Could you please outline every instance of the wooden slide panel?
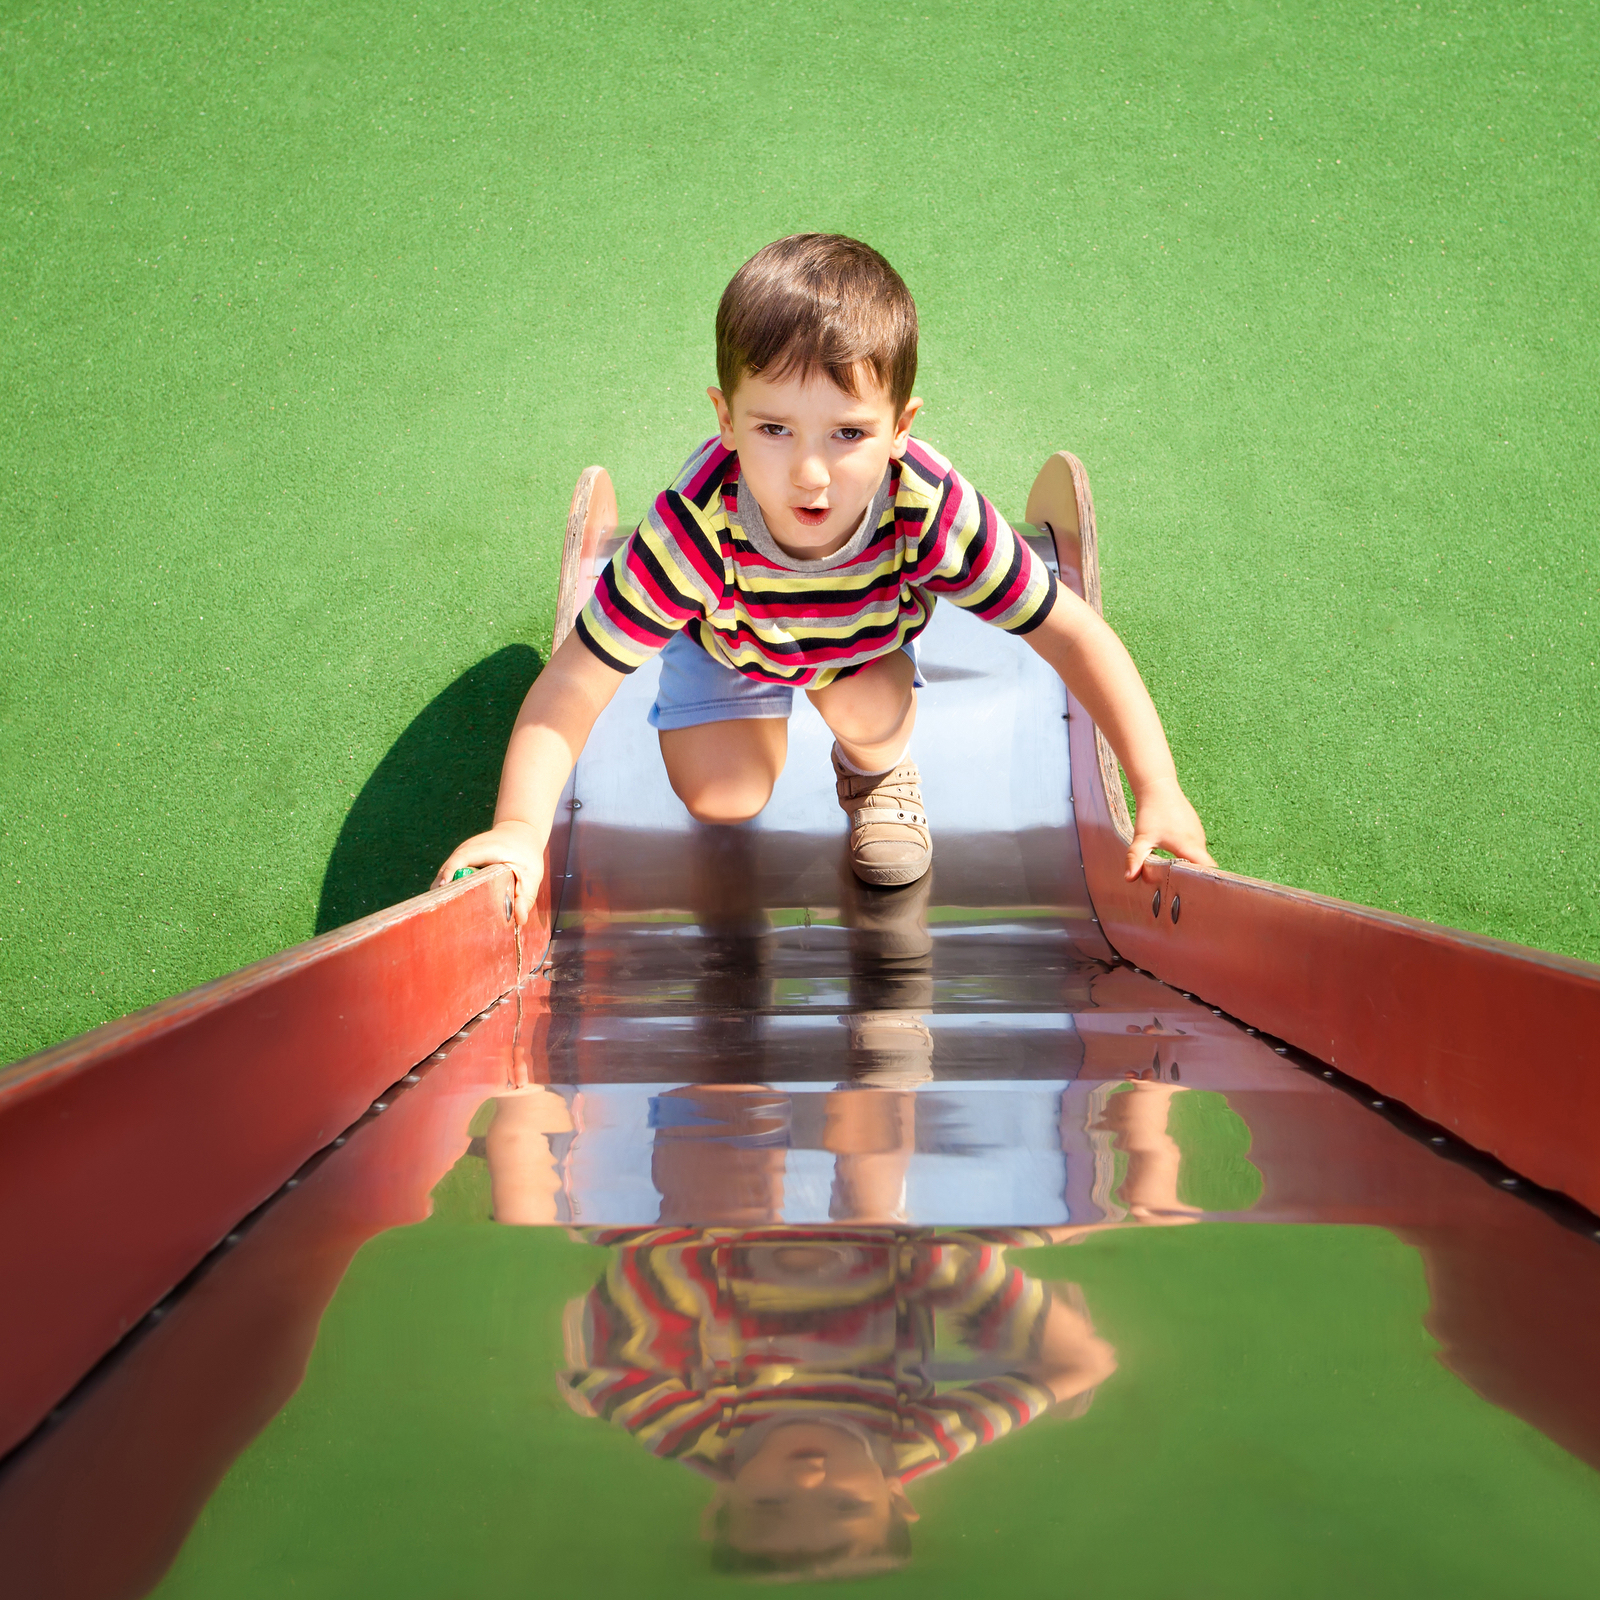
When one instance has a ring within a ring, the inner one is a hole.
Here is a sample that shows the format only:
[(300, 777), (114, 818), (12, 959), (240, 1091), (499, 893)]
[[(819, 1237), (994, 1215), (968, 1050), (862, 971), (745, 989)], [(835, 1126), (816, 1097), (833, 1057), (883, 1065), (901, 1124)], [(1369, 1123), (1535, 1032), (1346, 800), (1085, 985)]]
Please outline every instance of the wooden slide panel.
[(563, 643), (592, 591), (599, 572), (598, 550), (618, 525), (617, 499), (609, 476), (603, 467), (589, 466), (580, 475), (571, 500), (565, 534), (552, 639), (552, 654)]
[[(1069, 696), (1069, 731), (1074, 803), (1082, 860), (1094, 908), (1107, 939), (1123, 958), (1327, 1062), (1442, 1125), (1534, 1181), (1600, 1211), (1600, 966), (1221, 871), (1160, 861), (1153, 880), (1128, 884), (1122, 875), (1130, 830), (1115, 758), (1080, 704)], [(1063, 451), (1047, 460), (1028, 499), (1027, 521), (1053, 531), (1062, 578), (1099, 610), (1100, 589), (1092, 496), (1081, 462)]]
[[(0, 1303), (9, 1309), (0, 1326), (0, 1452), (27, 1436), (64, 1394), (243, 1217), (278, 1189), (307, 1159), (363, 1113), (377, 1095), (517, 981), (518, 945), (509, 917), (510, 870), (498, 867), (391, 908), (15, 1064), (0, 1073)], [(535, 960), (548, 943), (548, 888), (520, 945)]]

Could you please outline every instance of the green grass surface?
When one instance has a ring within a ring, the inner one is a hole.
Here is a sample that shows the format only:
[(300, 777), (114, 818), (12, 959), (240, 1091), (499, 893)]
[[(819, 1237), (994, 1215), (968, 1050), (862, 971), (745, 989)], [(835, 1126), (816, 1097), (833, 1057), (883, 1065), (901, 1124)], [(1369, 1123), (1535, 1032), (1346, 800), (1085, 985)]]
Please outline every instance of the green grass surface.
[(1089, 464), (1102, 517), (1109, 610), (1149, 677), (1219, 859), (1237, 869), (1593, 958), (1600, 955), (1592, 770), (1600, 738), (1596, 540), (1600, 48), (1593, 6), (1352, 3), (666, 6), (193, 4), (8, 5), (0, 22), (0, 521), (7, 596), (0, 617), (0, 1059), (19, 1054), (305, 937), (323, 921), (423, 884), (434, 854), (483, 815), (509, 706), (548, 640), (562, 516), (577, 471), (600, 460), (635, 513), (708, 429), (712, 309), (732, 268), (769, 238), (810, 226), (863, 235), (901, 267), (922, 309), (924, 433), (1014, 515), (1044, 454), (1068, 445)]
[[(1081, 1245), (1017, 1255), (1034, 1274), (1079, 1282), (1100, 1332), (1116, 1345), (1120, 1367), (1081, 1420), (1044, 1419), (917, 1484), (912, 1565), (871, 1590), (940, 1599), (1003, 1591), (1023, 1596), (1113, 1593), (1134, 1600), (1265, 1595), (1583, 1599), (1600, 1585), (1600, 1477), (1524, 1423), (1480, 1399), (1439, 1363), (1421, 1323), (1429, 1302), (1421, 1259), (1382, 1228), (1219, 1225), (1105, 1235)], [(696, 1529), (708, 1486), (687, 1469), (655, 1459), (619, 1429), (573, 1414), (556, 1394), (563, 1303), (589, 1290), (603, 1269), (603, 1251), (569, 1243), (563, 1232), (486, 1226), (454, 1183), (431, 1221), (365, 1245), (329, 1308), (303, 1387), (229, 1471), (158, 1594), (165, 1600), (372, 1595), (418, 1600), (556, 1593), (668, 1596), (743, 1592), (712, 1574)]]

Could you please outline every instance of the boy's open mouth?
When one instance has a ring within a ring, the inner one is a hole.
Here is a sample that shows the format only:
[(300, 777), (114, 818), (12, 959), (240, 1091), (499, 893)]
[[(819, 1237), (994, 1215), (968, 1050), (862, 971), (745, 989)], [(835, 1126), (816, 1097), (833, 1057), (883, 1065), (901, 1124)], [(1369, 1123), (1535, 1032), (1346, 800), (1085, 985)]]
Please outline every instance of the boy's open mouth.
[(820, 526), (830, 514), (831, 508), (827, 507), (816, 508), (808, 507), (791, 507), (792, 512), (796, 519), (802, 526), (811, 527)]

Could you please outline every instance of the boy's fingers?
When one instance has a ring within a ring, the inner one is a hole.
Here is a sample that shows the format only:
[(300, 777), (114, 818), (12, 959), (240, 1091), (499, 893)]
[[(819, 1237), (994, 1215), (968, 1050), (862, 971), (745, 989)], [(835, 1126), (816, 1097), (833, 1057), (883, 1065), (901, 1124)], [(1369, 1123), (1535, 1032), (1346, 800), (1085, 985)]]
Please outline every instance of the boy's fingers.
[(536, 903), (538, 890), (543, 878), (542, 862), (532, 866), (525, 864), (511, 863), (515, 881), (514, 914), (518, 928), (525, 926)]
[(454, 850), (442, 865), (433, 882), (433, 887), (440, 887), (450, 882), (457, 871), (467, 866), (478, 867), (490, 864), (495, 859), (492, 855), (484, 856), (471, 850), (470, 841)]
[[(503, 863), (511, 866), (519, 874), (528, 870), (510, 859), (503, 841), (496, 842), (489, 835), (480, 835), (459, 845), (444, 862), (433, 881), (433, 887), (439, 887), (451, 881), (455, 873), (464, 867), (481, 868)], [(534, 880), (536, 888), (539, 876), (536, 870)]]
[(1164, 863), (1150, 854), (1155, 848), (1166, 848), (1179, 859), (1194, 865), (1216, 869), (1217, 864), (1204, 847), (1155, 839), (1147, 840), (1136, 836), (1127, 856), (1126, 880), (1131, 882), (1142, 875), (1150, 883), (1159, 883)]
[(1154, 840), (1140, 838), (1136, 835), (1128, 851), (1125, 877), (1128, 882), (1135, 881), (1140, 875), (1154, 845)]

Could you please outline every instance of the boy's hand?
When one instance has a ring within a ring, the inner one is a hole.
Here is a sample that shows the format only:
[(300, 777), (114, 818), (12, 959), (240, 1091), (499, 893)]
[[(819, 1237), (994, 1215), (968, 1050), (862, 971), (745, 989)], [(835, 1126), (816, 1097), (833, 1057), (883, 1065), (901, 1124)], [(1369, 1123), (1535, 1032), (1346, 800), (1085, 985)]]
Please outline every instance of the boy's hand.
[(516, 924), (521, 928), (531, 913), (544, 872), (544, 857), (551, 823), (564, 786), (598, 716), (624, 680), (625, 674), (599, 661), (576, 630), (567, 636), (527, 693), (514, 725), (502, 770), (494, 827), (463, 842), (450, 854), (434, 880), (435, 888), (449, 882), (458, 869), (505, 863), (512, 868), (516, 881), (514, 905)]
[(455, 873), (463, 867), (477, 868), (502, 863), (511, 867), (515, 877), (514, 916), (518, 927), (523, 926), (531, 913), (543, 875), (546, 840), (528, 823), (507, 820), (499, 823), (489, 831), (471, 837), (456, 848), (441, 866), (431, 887), (438, 888), (451, 881)]
[(1180, 859), (1197, 865), (1214, 868), (1217, 864), (1207, 851), (1203, 826), (1188, 799), (1175, 784), (1136, 795), (1135, 833), (1127, 854), (1125, 877), (1130, 883), (1142, 875), (1150, 882), (1158, 882), (1161, 870), (1160, 863), (1149, 858), (1152, 850), (1163, 849)]

